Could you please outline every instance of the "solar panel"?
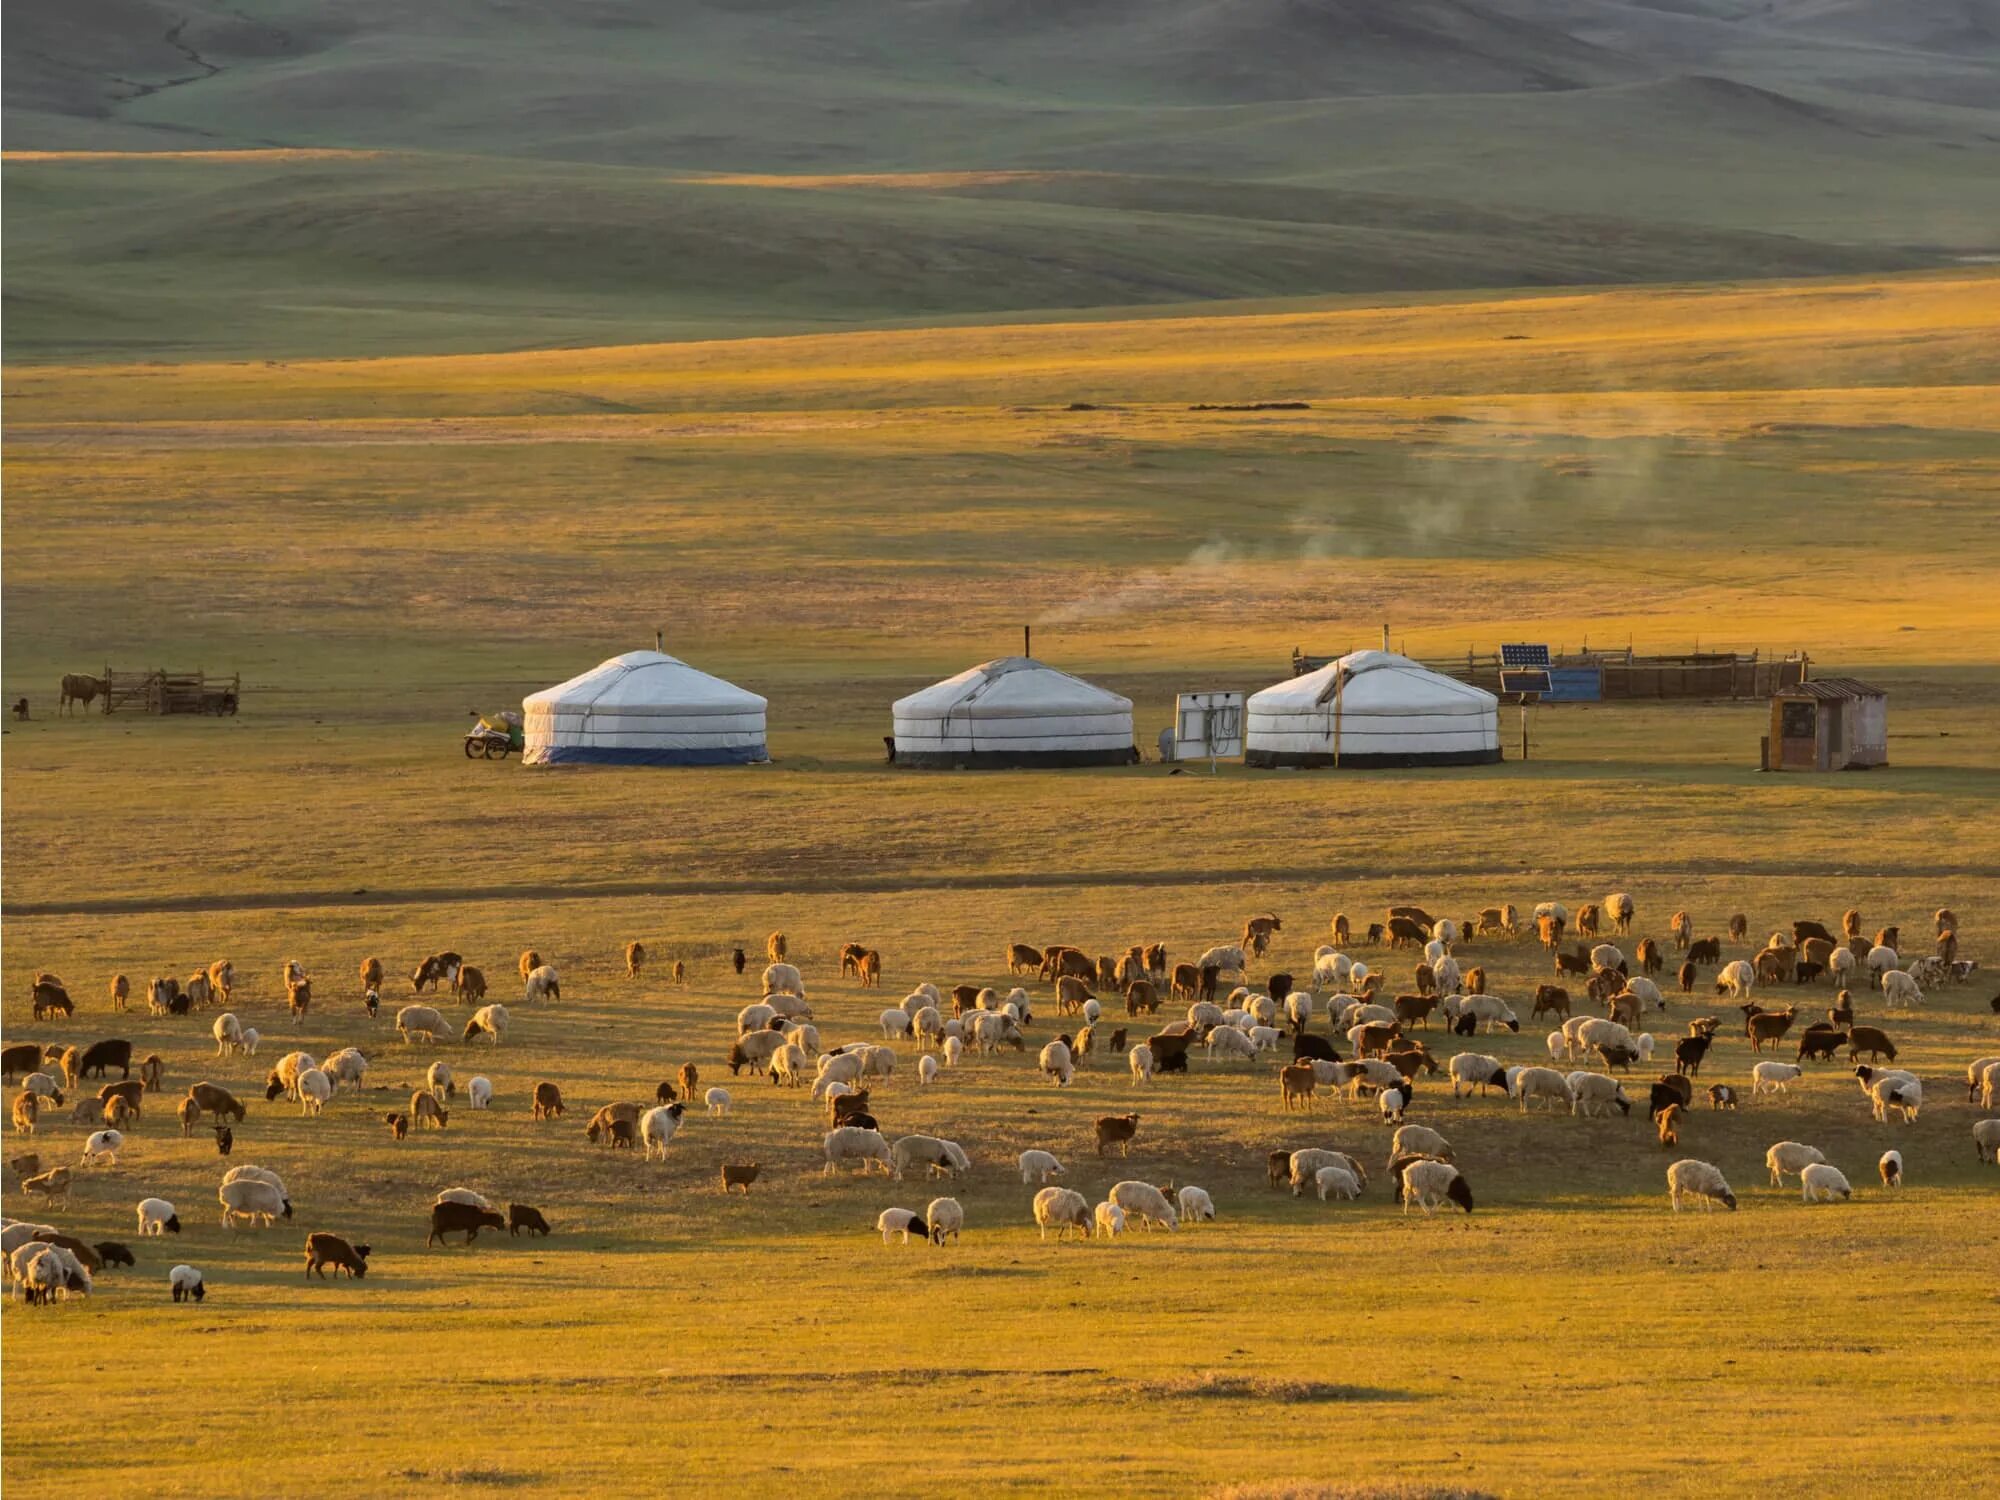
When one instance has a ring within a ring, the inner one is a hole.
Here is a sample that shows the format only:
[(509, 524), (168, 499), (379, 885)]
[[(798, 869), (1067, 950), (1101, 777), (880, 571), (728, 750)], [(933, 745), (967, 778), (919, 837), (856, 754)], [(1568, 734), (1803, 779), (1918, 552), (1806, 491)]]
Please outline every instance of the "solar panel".
[(1524, 668), (1520, 669), (1504, 669), (1499, 673), (1501, 692), (1511, 694), (1548, 694), (1551, 690), (1551, 675), (1547, 669)]
[(1546, 668), (1552, 665), (1550, 649), (1546, 644), (1503, 644), (1500, 648), (1502, 665), (1506, 667)]

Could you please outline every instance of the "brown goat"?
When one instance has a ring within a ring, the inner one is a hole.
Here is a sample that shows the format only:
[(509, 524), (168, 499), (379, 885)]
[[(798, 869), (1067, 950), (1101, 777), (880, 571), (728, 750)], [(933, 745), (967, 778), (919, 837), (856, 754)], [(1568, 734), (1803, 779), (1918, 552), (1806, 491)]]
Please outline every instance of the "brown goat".
[(750, 1184), (757, 1180), (760, 1169), (759, 1163), (725, 1163), (721, 1165), (720, 1174), (721, 1191), (726, 1195), (733, 1187), (740, 1187), (747, 1197)]
[(1121, 1157), (1129, 1157), (1129, 1147), (1137, 1132), (1140, 1117), (1137, 1113), (1120, 1116), (1100, 1116), (1095, 1123), (1096, 1149), (1098, 1156), (1103, 1156), (1110, 1145), (1119, 1145)]
[(788, 940), (783, 932), (774, 931), (768, 935), (766, 946), (768, 963), (777, 963), (785, 961), (788, 949)]
[(405, 1114), (398, 1112), (385, 1113), (384, 1119), (390, 1130), (394, 1140), (399, 1141), (406, 1139), (409, 1128), (409, 1120)]
[(418, 1127), (428, 1123), (439, 1129), (445, 1128), (448, 1122), (448, 1111), (440, 1104), (435, 1095), (427, 1089), (420, 1089), (413, 1092), (410, 1098), (409, 1113)]
[(517, 961), (517, 966), (520, 978), (525, 982), (528, 976), (534, 969), (542, 966), (542, 958), (538, 951), (531, 948), (522, 952)]
[(130, 993), (130, 982), (127, 975), (120, 973), (111, 978), (109, 991), (110, 1007), (115, 1013), (127, 1010)]
[(1309, 1062), (1282, 1066), (1279, 1077), (1283, 1107), (1288, 1110), (1295, 1108), (1310, 1109), (1316, 1091), (1317, 1079), (1315, 1070)]
[(312, 1232), (306, 1236), (304, 1273), (309, 1279), (316, 1271), (322, 1280), (326, 1279), (326, 1267), (332, 1266), (337, 1276), (343, 1270), (353, 1279), (365, 1278), (367, 1257), (372, 1247), (366, 1244), (354, 1245), (341, 1236), (325, 1232)]
[(646, 957), (646, 951), (643, 942), (635, 940), (627, 943), (624, 952), (627, 978), (636, 978), (640, 973)]
[(1681, 1104), (1675, 1103), (1662, 1110), (1657, 1117), (1658, 1136), (1662, 1149), (1678, 1148), (1680, 1141), (1680, 1126), (1685, 1113)]
[(532, 1117), (536, 1120), (560, 1118), (566, 1110), (559, 1087), (553, 1082), (543, 1081), (537, 1083), (533, 1092)]

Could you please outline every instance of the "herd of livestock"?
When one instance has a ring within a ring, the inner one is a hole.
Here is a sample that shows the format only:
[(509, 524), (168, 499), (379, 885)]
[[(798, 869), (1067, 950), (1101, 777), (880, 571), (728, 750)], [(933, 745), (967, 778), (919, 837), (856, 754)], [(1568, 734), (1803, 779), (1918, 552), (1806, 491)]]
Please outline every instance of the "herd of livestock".
[[(975, 1156), (960, 1142), (930, 1134), (892, 1134), (875, 1110), (914, 1048), (918, 1090), (1003, 1050), (1026, 1053), (1039, 999), (1056, 1012), (1037, 1072), (1062, 1089), (1101, 1055), (1121, 1062), (1136, 1088), (1189, 1072), (1191, 1058), (1274, 1069), (1280, 1118), (1309, 1114), (1334, 1097), (1368, 1107), (1391, 1133), (1386, 1172), (1393, 1199), (1424, 1214), (1474, 1210), (1473, 1187), (1439, 1129), (1407, 1117), (1447, 1084), (1450, 1099), (1494, 1095), (1574, 1116), (1631, 1115), (1641, 1091), (1660, 1147), (1673, 1153), (1698, 1107), (1733, 1111), (1747, 1101), (1735, 1082), (1700, 1082), (1723, 1038), (1738, 1032), (1749, 1046), (1747, 1102), (1785, 1095), (1810, 1068), (1844, 1053), (1874, 1121), (1914, 1124), (1924, 1105), (1924, 1081), (1900, 1066), (1893, 1015), (1916, 1015), (1930, 993), (1971, 981), (1978, 964), (1961, 955), (1957, 919), (1948, 909), (1914, 952), (1895, 926), (1866, 933), (1855, 910), (1833, 928), (1808, 919), (1773, 933), (1745, 957), (1725, 959), (1722, 937), (1698, 938), (1687, 912), (1670, 916), (1665, 943), (1641, 936), (1628, 958), (1634, 900), (1621, 892), (1573, 912), (1546, 901), (1526, 917), (1510, 905), (1487, 908), (1463, 921), (1399, 905), (1359, 929), (1343, 914), (1305, 971), (1252, 973), (1284, 924), (1275, 913), (1250, 917), (1237, 941), (1170, 964), (1164, 944), (1105, 955), (1068, 945), (1010, 944), (1007, 986), (922, 984), (874, 1018), (882, 1038), (826, 1045), (786, 939), (767, 940), (758, 998), (738, 1015), (723, 1059), (730, 1076), (807, 1089), (824, 1110), (816, 1153), (821, 1171), (961, 1179)], [(0, 1057), (12, 1095), (11, 1124), (25, 1146), (57, 1112), (89, 1132), (76, 1161), (45, 1162), (39, 1149), (9, 1158), (14, 1194), (41, 1212), (65, 1210), (78, 1172), (115, 1169), (128, 1137), (164, 1096), (169, 1060), (116, 1037), (85, 1043), (9, 1041)], [(428, 955), (411, 975), (412, 1000), (384, 1006), (385, 966), (375, 957), (361, 963), (349, 1014), (373, 1028), (392, 1021), (400, 1042), (500, 1046), (513, 1017), (505, 1003), (489, 999), (489, 975), (454, 951)], [(1056, 1152), (1031, 1148), (1015, 1160), (1040, 1235), (1109, 1237), (1215, 1218), (1216, 1205), (1197, 1185), (1120, 1180), (1098, 1202), (1057, 1180), (1067, 1174)], [(40, 1304), (88, 1294), (105, 1269), (135, 1265), (135, 1251), (24, 1215), (0, 1219), (0, 1256), (19, 1300)], [(664, 1159), (691, 1110), (726, 1119), (735, 1103), (729, 1088), (691, 1061), (655, 1088), (652, 1101), (615, 1100), (593, 1109), (583, 1135), (593, 1145)], [(152, 978), (143, 1003), (156, 1018), (206, 1014), (217, 1057), (253, 1057), (265, 1040), (234, 1006), (235, 966), (220, 960), (186, 978)], [(320, 1059), (297, 1049), (277, 1058), (264, 1081), (264, 1105), (323, 1113), (343, 1092), (362, 1093), (381, 1046), (341, 1048)], [(426, 1207), (427, 1245), (485, 1230), (547, 1236), (551, 1227), (538, 1207), (447, 1186)], [(479, 1112), (493, 1106), (492, 1081), (432, 1063), (406, 1103), (381, 1117), (394, 1140), (445, 1128), (461, 1100)], [(1267, 1180), (1327, 1202), (1360, 1198), (1371, 1176), (1359, 1155), (1315, 1145), (1268, 1152)], [(266, 1227), (295, 1217), (284, 1178), (266, 1167), (232, 1166), (216, 1191), (225, 1228)], [(1773, 1185), (1795, 1177), (1807, 1202), (1848, 1199), (1854, 1185), (1819, 1147), (1793, 1140), (1775, 1142), (1764, 1159)], [(251, 1106), (237, 1092), (207, 1078), (189, 1085), (174, 1111), (183, 1137), (207, 1128), (223, 1158)], [(1532, 933), (1548, 955), (1549, 979), (1518, 1005), (1491, 992), (1476, 957)], [(965, 1208), (953, 1196), (917, 1208), (887, 1207), (875, 1218), (885, 1242), (958, 1240)], [(1508, 1061), (1471, 1048), (1440, 1056), (1426, 1040), (1440, 1031), (1464, 1040), (1547, 1021), (1546, 1060)], [(1737, 1206), (1728, 1178), (1713, 1162), (1676, 1158), (1666, 1170), (1670, 1205)], [(305, 1275), (366, 1277), (371, 1245), (316, 1229), (305, 1238)], [(518, 1009), (538, 1010), (561, 1003), (558, 971), (532, 950), (520, 956)], [(1138, 1113), (1097, 1116), (1091, 1136), (1097, 1157), (1128, 1158), (1143, 1128)], [(1698, 995), (1720, 1012), (1688, 1018), (1683, 1035), (1658, 1036), (1644, 1027), (1668, 1010), (1667, 969), (1680, 996)], [(31, 998), (36, 1023), (70, 1022), (78, 1005), (54, 974), (37, 974)], [(149, 1194), (135, 1202), (141, 1241), (180, 1233), (176, 1205)], [(296, 959), (284, 964), (285, 1019), (298, 1027), (312, 1010), (314, 982)], [(1967, 1065), (1968, 1102), (1991, 1112), (2000, 1096), (2000, 1054)], [(865, 990), (881, 985), (882, 959), (876, 949), (849, 943), (838, 965)], [(168, 1273), (173, 1300), (201, 1302), (208, 1279), (197, 1266), (177, 1264)], [(561, 1120), (570, 1111), (554, 1082), (536, 1083), (529, 1106), (536, 1122)], [(718, 1187), (748, 1194), (762, 1170), (758, 1162), (721, 1162)], [(1981, 1161), (2000, 1161), (2000, 1118), (1972, 1125)], [(1901, 1187), (1907, 1170), (1900, 1148), (1875, 1163), (1885, 1189)], [(110, 981), (107, 1007), (116, 1014), (135, 1002), (125, 975)], [(625, 974), (636, 978), (648, 960), (640, 943), (626, 945)], [(1728, 922), (1730, 941), (1749, 947), (1744, 916)], [(1185, 1017), (1163, 1025), (1160, 1012), (1185, 1005)], [(737, 975), (749, 968), (743, 948), (730, 956)]]

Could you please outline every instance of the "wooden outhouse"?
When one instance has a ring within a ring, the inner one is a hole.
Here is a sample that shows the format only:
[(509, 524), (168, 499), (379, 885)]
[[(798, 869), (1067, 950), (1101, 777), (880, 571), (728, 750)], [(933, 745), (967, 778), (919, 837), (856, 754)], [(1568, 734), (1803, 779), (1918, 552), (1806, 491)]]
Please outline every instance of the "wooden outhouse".
[(1831, 677), (1804, 681), (1775, 693), (1771, 699), (1769, 732), (1763, 744), (1763, 769), (1779, 771), (1821, 771), (1869, 768), (1886, 764), (1886, 692), (1851, 678)]

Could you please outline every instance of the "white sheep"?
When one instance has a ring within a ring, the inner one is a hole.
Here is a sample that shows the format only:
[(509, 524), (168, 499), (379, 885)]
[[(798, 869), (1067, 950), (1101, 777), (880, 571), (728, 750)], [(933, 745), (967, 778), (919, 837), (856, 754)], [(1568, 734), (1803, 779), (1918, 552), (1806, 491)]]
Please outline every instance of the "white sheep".
[(1144, 1042), (1131, 1047), (1128, 1058), (1133, 1083), (1140, 1084), (1148, 1082), (1152, 1079), (1155, 1065), (1155, 1058), (1151, 1048)]
[(36, 1240), (45, 1235), (53, 1235), (59, 1232), (54, 1226), (13, 1219), (0, 1219), (0, 1269), (4, 1269), (9, 1259), (20, 1246)]
[(1383, 1089), (1378, 1097), (1378, 1109), (1384, 1123), (1400, 1125), (1403, 1121), (1405, 1112), (1413, 1096), (1413, 1085), (1406, 1080)]
[(1349, 1200), (1359, 1198), (1360, 1186), (1353, 1174), (1343, 1167), (1330, 1165), (1317, 1170), (1313, 1178), (1320, 1201), (1326, 1201), (1330, 1194), (1335, 1198)]
[(936, 1057), (926, 1054), (919, 1058), (917, 1066), (917, 1079), (920, 1087), (927, 1087), (935, 1083), (941, 1068)]
[(290, 1219), (292, 1211), (290, 1202), (280, 1190), (265, 1182), (249, 1178), (223, 1182), (218, 1192), (223, 1227), (233, 1229), (238, 1227), (238, 1220), (268, 1228), (280, 1217)]
[(432, 1007), (421, 1005), (408, 1005), (398, 1010), (396, 1018), (396, 1028), (404, 1044), (409, 1044), (414, 1037), (422, 1037), (425, 1041), (435, 1042), (448, 1039), (453, 1034), (439, 1011)]
[(1144, 1182), (1129, 1180), (1114, 1185), (1108, 1196), (1130, 1218), (1137, 1217), (1149, 1231), (1157, 1224), (1171, 1231), (1178, 1227), (1178, 1216), (1175, 1209), (1158, 1189)]
[(1314, 1182), (1319, 1171), (1329, 1166), (1338, 1167), (1353, 1174), (1359, 1183), (1365, 1186), (1367, 1179), (1365, 1170), (1357, 1159), (1337, 1151), (1319, 1148), (1307, 1148), (1292, 1152), (1288, 1164), (1288, 1178), (1294, 1196), (1301, 1196), (1307, 1185)]
[(242, 1026), (240, 1020), (234, 1013), (224, 1012), (216, 1017), (211, 1028), (216, 1044), (217, 1056), (224, 1055), (239, 1048), (242, 1040)]
[(1752, 1068), (1753, 1098), (1768, 1091), (1774, 1094), (1789, 1091), (1789, 1086), (1803, 1076), (1803, 1068), (1797, 1065), (1768, 1060), (1756, 1063)]
[(261, 1034), (256, 1028), (244, 1027), (241, 1033), (240, 1050), (244, 1055), (255, 1056), (261, 1040)]
[(1041, 1189), (1033, 1199), (1033, 1215), (1039, 1231), (1038, 1237), (1045, 1240), (1049, 1229), (1056, 1228), (1059, 1241), (1073, 1230), (1086, 1238), (1090, 1237), (1092, 1219), (1090, 1206), (1082, 1194), (1068, 1188), (1052, 1186)]
[(180, 1225), (174, 1205), (164, 1198), (148, 1197), (140, 1201), (137, 1206), (137, 1232), (142, 1237), (163, 1235), (170, 1232), (180, 1233)]
[(1989, 1162), (2000, 1164), (2000, 1119), (1986, 1119), (1975, 1122), (1971, 1129), (1977, 1157), (1982, 1163)]
[(1593, 969), (1600, 971), (1615, 971), (1627, 962), (1620, 949), (1615, 944), (1601, 943), (1592, 948), (1590, 958)]
[(1608, 1049), (1621, 1047), (1637, 1052), (1636, 1040), (1629, 1028), (1603, 1017), (1571, 1018), (1577, 1023), (1573, 1030), (1567, 1022), (1564, 1029), (1566, 1034), (1573, 1034), (1575, 1054), (1582, 1055), (1599, 1048)]
[(1884, 1188), (1897, 1189), (1903, 1185), (1903, 1159), (1900, 1151), (1890, 1150), (1882, 1154), (1878, 1162), (1878, 1169)]
[(956, 1066), (961, 1060), (964, 1050), (964, 1044), (960, 1036), (946, 1035), (940, 1045), (946, 1066), (951, 1067)]
[(1032, 1149), (1021, 1153), (1018, 1159), (1022, 1183), (1047, 1183), (1051, 1178), (1061, 1176), (1064, 1170), (1058, 1159), (1051, 1153), (1044, 1150)]
[(172, 1298), (177, 1304), (185, 1300), (199, 1303), (205, 1299), (205, 1283), (201, 1272), (190, 1265), (178, 1264), (170, 1270), (169, 1281)]
[(785, 1041), (801, 1048), (810, 1059), (816, 1057), (823, 1051), (817, 1026), (809, 1022), (797, 1022), (785, 1026), (782, 1034)]
[(433, 1200), (434, 1204), (453, 1203), (474, 1207), (487, 1212), (494, 1212), (494, 1204), (484, 1195), (468, 1187), (454, 1186), (440, 1191)]
[(1259, 994), (1250, 997), (1244, 1004), (1255, 1025), (1266, 1027), (1275, 1027), (1281, 1013), (1279, 1005), (1269, 995)]
[(920, 1046), (928, 1049), (936, 1046), (944, 1037), (944, 1023), (940, 1011), (932, 1006), (925, 1006), (912, 1018), (912, 1028)]
[(1434, 968), (1449, 954), (1449, 947), (1443, 939), (1434, 937), (1426, 943), (1424, 950), (1424, 962)]
[(1666, 1173), (1673, 1212), (1679, 1213), (1684, 1198), (1699, 1202), (1704, 1211), (1711, 1211), (1718, 1201), (1732, 1211), (1736, 1209), (1736, 1199), (1721, 1171), (1712, 1164), (1694, 1159), (1683, 1159), (1671, 1164)]
[(1453, 1153), (1445, 1137), (1435, 1130), (1421, 1125), (1404, 1125), (1395, 1130), (1390, 1150), (1390, 1160), (1401, 1153), (1431, 1156), (1448, 1162), (1453, 1160)]
[(1569, 1085), (1572, 1095), (1572, 1113), (1588, 1117), (1606, 1114), (1614, 1107), (1629, 1117), (1631, 1105), (1618, 1081), (1605, 1074), (1578, 1070), (1566, 1075), (1565, 1082)]
[(532, 969), (524, 981), (523, 1002), (560, 1001), (560, 981), (555, 967), (545, 964)]
[(1096, 999), (1088, 999), (1084, 1003), (1080, 1013), (1083, 1023), (1087, 1026), (1096, 1024), (1101, 1018), (1103, 1014), (1103, 1007)]
[(1462, 967), (1456, 958), (1447, 956), (1434, 965), (1433, 981), (1435, 989), (1442, 995), (1456, 995), (1462, 990), (1464, 982)]
[(1499, 998), (1489, 995), (1464, 996), (1461, 1014), (1475, 1017), (1480, 1027), (1489, 1031), (1496, 1026), (1504, 1026), (1508, 1031), (1518, 1033), (1520, 1028), (1518, 1019), (1512, 1008)]
[(1846, 1201), (1852, 1198), (1852, 1189), (1847, 1179), (1836, 1167), (1823, 1163), (1805, 1166), (1800, 1174), (1804, 1202), (1830, 1202), (1836, 1197)]
[(1530, 1098), (1541, 1098), (1550, 1101), (1546, 1107), (1553, 1110), (1558, 1102), (1566, 1109), (1574, 1112), (1575, 1096), (1564, 1075), (1552, 1069), (1543, 1067), (1524, 1067), (1513, 1078), (1513, 1092), (1520, 1102), (1520, 1112), (1526, 1114)]
[(964, 1216), (962, 1207), (957, 1200), (946, 1197), (932, 1199), (926, 1210), (926, 1222), (931, 1240), (936, 1244), (943, 1245), (948, 1240), (957, 1241), (961, 1239)]
[(1874, 1118), (1879, 1121), (1886, 1121), (1888, 1109), (1896, 1109), (1906, 1125), (1914, 1125), (1921, 1108), (1923, 1089), (1921, 1081), (1913, 1078), (1904, 1080), (1890, 1080), (1870, 1089)]
[(679, 1101), (647, 1110), (640, 1118), (640, 1134), (644, 1149), (644, 1160), (651, 1161), (656, 1150), (662, 1162), (667, 1159), (669, 1143), (680, 1127), (686, 1104)]
[(302, 1115), (316, 1116), (321, 1113), (327, 1101), (333, 1097), (335, 1087), (331, 1078), (321, 1069), (316, 1067), (302, 1070), (297, 1077), (296, 1091), (301, 1104)]
[(1860, 961), (1850, 948), (1840, 947), (1834, 949), (1830, 956), (1829, 963), (1830, 977), (1836, 986), (1847, 986)]
[(903, 1243), (908, 1244), (912, 1230), (924, 1231), (927, 1239), (928, 1233), (923, 1216), (913, 1211), (894, 1207), (884, 1210), (877, 1216), (876, 1227), (881, 1234), (884, 1246), (890, 1244), (892, 1236), (900, 1234)]
[(1739, 1000), (1746, 1000), (1750, 995), (1755, 983), (1755, 968), (1746, 960), (1735, 960), (1721, 967), (1715, 982), (1716, 994)]
[(1096, 1205), (1093, 1214), (1096, 1234), (1102, 1238), (1115, 1238), (1126, 1230), (1126, 1217), (1123, 1209), (1115, 1203), (1107, 1200)]
[(1888, 972), (1900, 969), (1900, 959), (1896, 949), (1883, 945), (1877, 945), (1871, 948), (1864, 961), (1871, 978), (1877, 982)]
[(777, 993), (789, 994), (803, 998), (806, 992), (803, 987), (801, 972), (796, 966), (786, 962), (774, 962), (766, 967), (762, 975), (763, 990), (767, 995)]
[(1765, 1159), (1771, 1186), (1780, 1188), (1786, 1175), (1797, 1175), (1807, 1166), (1824, 1163), (1826, 1159), (1822, 1151), (1815, 1147), (1798, 1142), (1786, 1140), (1775, 1143), (1767, 1151)]
[(737, 1015), (738, 1036), (767, 1029), (770, 1022), (778, 1018), (778, 1013), (774, 1007), (766, 1003), (758, 1002), (745, 1006)]
[(1426, 1159), (1411, 1163), (1403, 1172), (1402, 1193), (1402, 1212), (1406, 1215), (1413, 1202), (1427, 1218), (1446, 1202), (1455, 1202), (1468, 1216), (1473, 1210), (1470, 1189), (1456, 1167), (1450, 1164)]
[(1039, 1067), (1041, 1072), (1046, 1075), (1059, 1087), (1068, 1086), (1074, 1076), (1074, 1061), (1070, 1048), (1063, 1041), (1055, 1040), (1044, 1046), (1039, 1055)]
[(811, 1021), (815, 1016), (811, 1006), (802, 996), (788, 992), (766, 993), (762, 1002), (768, 1004), (780, 1018), (793, 1021)]
[(885, 1175), (893, 1175), (889, 1144), (878, 1130), (849, 1126), (844, 1126), (829, 1132), (823, 1139), (824, 1164), (822, 1176), (832, 1176), (848, 1162), (861, 1162), (863, 1176), (872, 1174), (876, 1165), (880, 1165)]
[(816, 1100), (823, 1098), (829, 1083), (842, 1082), (858, 1086), (865, 1067), (865, 1058), (851, 1053), (828, 1053), (818, 1059), (818, 1072), (810, 1096)]
[(907, 1037), (912, 1029), (912, 1018), (901, 1008), (881, 1010), (878, 1020), (885, 1040), (892, 1040)]
[(1907, 1008), (1919, 1005), (1923, 1002), (1923, 993), (1918, 982), (1914, 976), (1900, 969), (1891, 969), (1880, 976), (1880, 987), (1885, 997), (1885, 1003), (1890, 1007)]
[(469, 1043), (483, 1034), (496, 1048), (504, 1038), (510, 1023), (509, 1013), (503, 1004), (491, 1003), (482, 1006), (473, 1012), (462, 1032), (462, 1039)]
[(116, 1164), (117, 1154), (124, 1144), (125, 1137), (121, 1131), (106, 1128), (98, 1130), (89, 1136), (83, 1148), (81, 1159), (84, 1165), (98, 1165), (111, 1166)]
[(1283, 1033), (1276, 1027), (1265, 1025), (1253, 1025), (1247, 1034), (1254, 1054), (1260, 1054), (1267, 1051), (1277, 1051), (1283, 1039)]
[(1986, 1086), (1986, 1080), (1990, 1070), (2000, 1070), (2000, 1057), (1987, 1056), (1976, 1059), (1969, 1064), (1966, 1071), (1968, 1090), (1968, 1103), (1977, 1102)]
[(476, 1075), (469, 1080), (466, 1087), (469, 1107), (474, 1110), (483, 1110), (489, 1107), (493, 1094), (493, 1086), (490, 1080), (482, 1075)]
[[(792, 1088), (804, 1084), (808, 1058), (805, 1048), (789, 1042), (778, 1047), (771, 1055), (768, 1071), (773, 1081)], [(850, 1091), (847, 1085), (837, 1080), (829, 1086), (842, 1092)], [(822, 1097), (830, 1090), (823, 1089), (816, 1092)]]
[(27, 1075), (21, 1082), (21, 1088), (25, 1092), (60, 1106), (64, 1097), (62, 1090), (53, 1077), (45, 1071), (37, 1071)]
[(334, 1084), (336, 1089), (345, 1086), (360, 1090), (369, 1067), (368, 1059), (356, 1048), (342, 1048), (331, 1055), (320, 1064), (320, 1068)]
[(1294, 1028), (1301, 1031), (1312, 1021), (1315, 1008), (1314, 996), (1310, 992), (1295, 990), (1288, 995), (1285, 1004), (1285, 1013)]
[(1190, 1185), (1179, 1188), (1176, 1194), (1175, 1203), (1180, 1220), (1185, 1223), (1211, 1221), (1216, 1218), (1216, 1212), (1210, 1193), (1197, 1186)]
[(1634, 976), (1626, 979), (1626, 991), (1639, 998), (1643, 1009), (1665, 1010), (1665, 998), (1658, 985), (1650, 978), (1643, 976)]
[(715, 1117), (728, 1116), (732, 1102), (732, 1096), (727, 1089), (720, 1087), (711, 1087), (705, 1092), (704, 1101), (709, 1115)]
[(1207, 1036), (1205, 1047), (1210, 1061), (1215, 1062), (1228, 1058), (1247, 1060), (1255, 1058), (1257, 1047), (1244, 1032), (1229, 1026), (1219, 1026)]
[(447, 1063), (440, 1060), (430, 1064), (426, 1074), (426, 1087), (441, 1103), (456, 1098), (457, 1088), (454, 1071)]
[(243, 1164), (230, 1168), (221, 1180), (224, 1185), (240, 1181), (254, 1181), (263, 1183), (278, 1191), (282, 1195), (286, 1193), (285, 1184), (279, 1175), (270, 1169), (252, 1164)]

